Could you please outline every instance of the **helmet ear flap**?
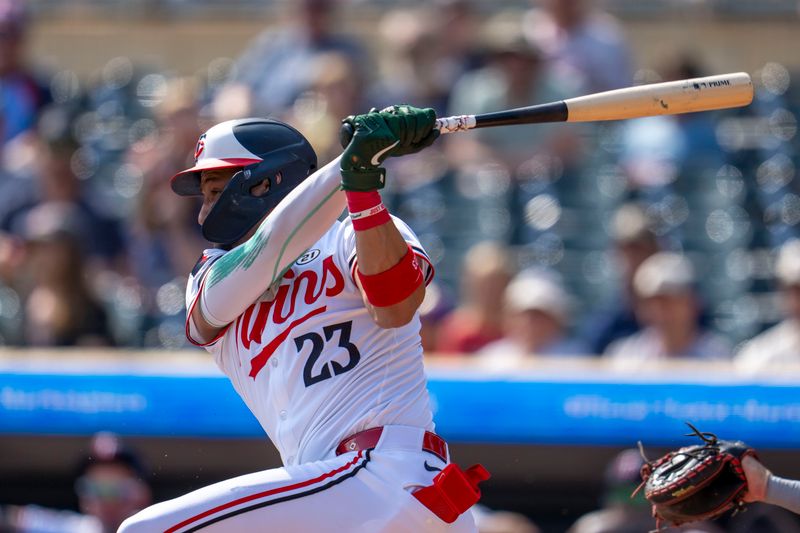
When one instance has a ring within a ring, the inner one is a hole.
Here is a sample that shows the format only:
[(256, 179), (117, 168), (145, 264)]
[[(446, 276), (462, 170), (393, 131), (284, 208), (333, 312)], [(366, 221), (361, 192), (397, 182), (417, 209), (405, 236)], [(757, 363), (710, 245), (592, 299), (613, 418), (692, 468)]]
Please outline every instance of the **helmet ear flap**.
[(201, 226), (202, 234), (208, 241), (223, 244), (231, 244), (241, 239), (255, 223), (254, 218), (261, 212), (260, 201), (253, 202), (248, 192), (250, 187), (246, 185), (247, 169), (242, 169), (234, 174), (223, 190)]
[[(283, 177), (283, 169), (289, 172), (296, 166), (304, 164), (295, 157), (287, 157), (282, 160), (284, 167), (278, 171), (263, 163), (257, 163), (244, 168), (235, 173), (225, 187), (203, 223), (201, 228), (203, 236), (211, 242), (227, 245), (235, 243), (241, 239), (296, 185)], [(269, 180), (267, 189), (262, 195), (256, 195), (251, 192), (265, 180)]]

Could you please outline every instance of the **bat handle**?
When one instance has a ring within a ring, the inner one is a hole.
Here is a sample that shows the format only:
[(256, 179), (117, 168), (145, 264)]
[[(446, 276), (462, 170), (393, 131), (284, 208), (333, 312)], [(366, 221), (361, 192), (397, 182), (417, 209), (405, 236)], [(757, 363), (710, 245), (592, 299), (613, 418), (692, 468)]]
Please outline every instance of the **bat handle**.
[[(439, 130), (442, 134), (468, 130), (476, 127), (477, 124), (475, 115), (459, 115), (455, 116), (444, 117), (436, 119), (434, 127)], [(352, 139), (354, 132), (353, 126), (348, 123), (343, 123), (340, 129), (340, 144), (345, 149)]]
[(354, 129), (352, 125), (348, 123), (343, 123), (340, 128), (339, 137), (340, 143), (342, 148), (346, 148), (349, 144), (354, 134)]

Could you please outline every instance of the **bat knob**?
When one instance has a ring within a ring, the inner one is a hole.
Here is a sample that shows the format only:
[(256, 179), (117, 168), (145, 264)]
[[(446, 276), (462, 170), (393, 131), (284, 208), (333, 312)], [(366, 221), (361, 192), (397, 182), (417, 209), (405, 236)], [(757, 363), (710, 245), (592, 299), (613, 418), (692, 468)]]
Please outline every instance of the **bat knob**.
[(349, 144), (353, 137), (354, 133), (354, 129), (352, 125), (348, 123), (343, 123), (340, 129), (339, 136), (340, 143), (342, 148), (346, 148)]

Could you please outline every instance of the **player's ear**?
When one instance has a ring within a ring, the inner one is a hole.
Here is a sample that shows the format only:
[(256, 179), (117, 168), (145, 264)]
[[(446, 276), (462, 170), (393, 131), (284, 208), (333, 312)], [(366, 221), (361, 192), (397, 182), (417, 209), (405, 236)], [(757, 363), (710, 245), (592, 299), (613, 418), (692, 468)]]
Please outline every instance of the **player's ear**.
[(266, 178), (261, 182), (250, 189), (250, 194), (256, 197), (260, 197), (266, 195), (270, 191), (272, 179), (273, 181), (274, 179), (275, 185), (280, 185), (282, 178), (282, 172), (277, 172), (274, 177), (270, 178)]
[(265, 195), (269, 193), (270, 187), (270, 178), (265, 178), (263, 181), (253, 186), (250, 190), (250, 194), (255, 197), (260, 197)]

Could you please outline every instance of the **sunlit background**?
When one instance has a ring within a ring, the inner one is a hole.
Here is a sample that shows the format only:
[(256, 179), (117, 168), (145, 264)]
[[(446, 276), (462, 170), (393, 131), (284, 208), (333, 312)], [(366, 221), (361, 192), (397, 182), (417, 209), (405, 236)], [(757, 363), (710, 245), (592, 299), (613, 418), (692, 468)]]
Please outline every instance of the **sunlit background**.
[[(449, 135), (418, 156), (388, 161), (388, 184), (383, 194), (390, 211), (411, 225), (436, 265), (436, 282), (422, 308), (433, 381), (451, 379), (447, 371), (472, 362), (470, 353), (508, 334), (512, 326), (499, 323), (504, 287), (517, 272), (543, 272), (562, 292), (537, 304), (563, 309), (557, 381), (599, 373), (612, 339), (597, 332), (622, 303), (641, 297), (621, 256), (659, 250), (679, 252), (692, 263), (698, 325), (727, 347), (716, 359), (735, 360), (747, 341), (789, 316), (781, 286), (800, 286), (800, 250), (788, 248), (785, 280), (775, 273), (780, 248), (800, 236), (800, 3), (794, 0), (0, 0), (0, 342), (19, 351), (6, 350), (1, 358), (10, 383), (33, 350), (78, 346), (62, 360), (83, 354), (83, 347), (102, 347), (96, 356), (122, 375), (126, 366), (177, 352), (194, 366), (203, 352), (191, 351), (184, 335), (186, 278), (205, 245), (196, 224), (197, 202), (172, 195), (168, 177), (190, 164), (198, 134), (216, 122), (246, 116), (276, 116), (302, 130), (325, 163), (339, 154), (338, 128), (341, 117), (394, 103), (433, 107), (439, 115), (477, 113), (546, 102), (643, 83), (747, 71), (755, 84), (755, 99), (750, 107), (690, 115), (613, 122), (506, 127)], [(629, 425), (617, 437), (584, 443), (569, 438), (570, 428), (554, 434), (484, 440), (515, 445), (530, 475), (503, 469), (489, 496), (493, 508), (519, 510), (545, 531), (563, 531), (596, 502), (602, 492), (604, 463), (640, 437)], [(40, 490), (21, 467), (2, 466), (13, 481), (0, 493), (0, 503), (76, 508), (65, 465), (52, 464), (52, 490)], [(798, 379), (771, 390), (786, 413), (761, 420), (786, 440), (763, 438), (781, 466), (800, 473), (800, 406), (785, 391), (797, 391)], [(530, 467), (561, 442), (598, 453), (583, 477), (585, 486), (572, 500), (568, 480)], [(98, 429), (112, 429), (139, 442), (153, 461), (172, 436), (124, 426), (105, 428), (95, 419), (54, 441), (73, 453)], [(459, 344), (441, 340), (471, 315), (456, 313), (481, 302), (498, 320)], [(191, 460), (155, 484), (157, 497), (172, 497), (193, 486)], [(20, 454), (29, 431), (4, 423), (0, 409), (0, 455)], [(197, 478), (209, 482), (240, 472), (226, 461), (224, 447), (214, 448), (215, 469)], [(472, 444), (468, 457), (499, 456), (496, 448), (482, 444), (480, 419), (472, 434), (456, 438)], [(652, 373), (666, 384), (697, 382), (698, 372)], [(544, 359), (500, 361), (496, 367), (512, 373)], [(542, 479), (563, 480), (551, 497), (543, 500)], [(681, 412), (657, 446), (680, 435)], [(723, 374), (760, 365), (724, 362)], [(230, 438), (233, 447), (255, 434), (215, 435)], [(30, 427), (59, 410), (31, 414)], [(767, 368), (771, 378), (800, 375)], [(209, 436), (177, 431), (180, 438), (201, 439)], [(761, 383), (748, 374), (737, 387)], [(531, 413), (518, 414), (523, 427)], [(35, 478), (47, 484), (47, 470)]]
[[(669, 248), (683, 250), (701, 266), (701, 284), (713, 325), (737, 343), (777, 319), (771, 272), (774, 249), (795, 234), (800, 217), (800, 200), (796, 188), (798, 90), (791, 78), (799, 66), (793, 44), (798, 43), (796, 2), (730, 1), (610, 1), (602, 4), (620, 21), (620, 50), (630, 56), (609, 62), (621, 71), (597, 80), (598, 70), (551, 72), (550, 87), (529, 88), (530, 103), (518, 96), (520, 105), (639, 83), (744, 70), (753, 74), (757, 100), (747, 109), (692, 116), (584, 126), (512, 128), (470, 135), (491, 153), (485, 157), (465, 157), (467, 146), (446, 146), (395, 170), (389, 183), (393, 211), (411, 224), (437, 263), (437, 279), (457, 299), (459, 266), (466, 248), (485, 239), (513, 245), (520, 266), (541, 265), (557, 269), (586, 312), (613, 296), (618, 275), (608, 242), (612, 213), (631, 198), (642, 201), (657, 234)], [(458, 81), (458, 76), (485, 63), (489, 48), (515, 47), (513, 22), (521, 22), (518, 37), (534, 47), (548, 47), (547, 36), (539, 36), (527, 2), (475, 2), (470, 12), (457, 13), (458, 2), (441, 2), (425, 8), (420, 3), (344, 2), (330, 31), (351, 35), (360, 65), (352, 65), (353, 55), (330, 53), (301, 74), (309, 87), (285, 101), (244, 102), (234, 93), (225, 104), (215, 99), (232, 81), (272, 77), (271, 72), (239, 72), (258, 68), (239, 57), (252, 38), (266, 27), (292, 16), (288, 4), (258, 1), (151, 1), (127, 2), (31, 1), (27, 57), (62, 114), (77, 148), (68, 161), (83, 191), (119, 228), (119, 249), (98, 279), (114, 342), (120, 345), (173, 348), (182, 347), (184, 265), (151, 263), (163, 221), (151, 220), (160, 201), (158, 188), (169, 172), (157, 176), (151, 167), (155, 149), (170, 135), (167, 115), (195, 105), (203, 127), (217, 119), (252, 113), (283, 117), (297, 123), (324, 156), (333, 156), (338, 148), (331, 108), (347, 114), (398, 101), (435, 106), (440, 113), (478, 111), (467, 104), (490, 107), (495, 96), (479, 97), (481, 80)], [(23, 295), (10, 283), (0, 293), (3, 338), (10, 344), (22, 344)], [(5, 174), (25, 179), (32, 169), (30, 161), (10, 161)], [(548, 144), (556, 130), (572, 144), (556, 155)], [(180, 163), (187, 142), (168, 156)], [(435, 18), (419, 15), (422, 10), (441, 11)], [(448, 24), (458, 25), (451, 43)]]

